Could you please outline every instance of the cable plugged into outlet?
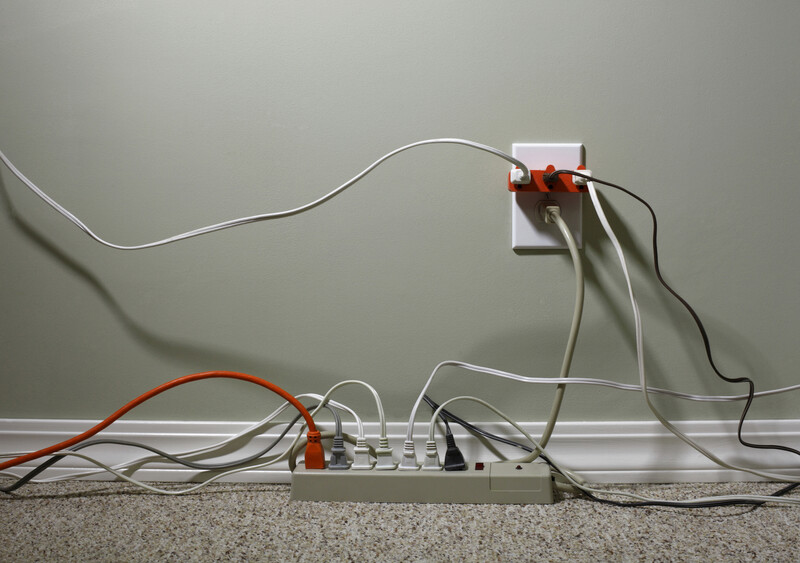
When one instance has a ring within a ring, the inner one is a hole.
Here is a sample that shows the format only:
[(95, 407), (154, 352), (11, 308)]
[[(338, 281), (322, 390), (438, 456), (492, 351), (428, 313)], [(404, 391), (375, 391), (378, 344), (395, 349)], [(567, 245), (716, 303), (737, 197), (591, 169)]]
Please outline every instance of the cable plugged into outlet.
[(408, 471), (415, 471), (419, 470), (419, 465), (418, 465), (413, 441), (405, 440), (403, 448), (403, 456), (399, 466), (399, 470)]
[[(736, 432), (741, 446), (780, 451), (800, 456), (800, 450), (783, 444), (753, 443), (744, 440), (742, 428), (754, 398), (797, 390), (794, 386), (755, 393), (755, 384), (749, 377), (728, 377), (714, 363), (706, 329), (696, 311), (664, 280), (658, 260), (656, 212), (642, 197), (617, 184), (596, 178), (583, 168), (584, 152), (581, 144), (514, 144), (514, 157), (489, 146), (461, 139), (443, 138), (415, 142), (395, 149), (337, 188), (299, 207), (229, 220), (144, 244), (125, 246), (106, 241), (30, 181), (0, 151), (0, 161), (38, 197), (98, 243), (123, 251), (150, 248), (245, 224), (293, 216), (315, 208), (341, 193), (390, 157), (415, 147), (441, 143), (467, 146), (500, 157), (516, 167), (509, 174), (508, 190), (513, 193), (512, 244), (515, 249), (569, 249), (575, 267), (576, 291), (572, 324), (559, 377), (536, 378), (456, 361), (443, 361), (435, 368), (412, 409), (399, 467), (394, 460), (386, 430), (386, 418), (377, 391), (364, 381), (348, 380), (336, 384), (323, 396), (311, 393), (295, 396), (262, 378), (236, 372), (214, 371), (191, 374), (167, 382), (131, 400), (95, 426), (68, 439), (36, 451), (0, 455), (0, 471), (22, 467), (32, 460), (48, 458), (9, 485), (0, 487), (1, 493), (9, 493), (31, 481), (61, 459), (76, 456), (102, 469), (65, 475), (71, 479), (107, 472), (150, 491), (168, 495), (191, 493), (218, 479), (244, 471), (256, 470), (287, 460), (292, 474), (292, 499), (320, 501), (498, 503), (553, 503), (553, 490), (579, 490), (592, 500), (622, 506), (672, 506), (695, 508), (741, 504), (755, 506), (770, 503), (800, 506), (800, 498), (779, 498), (800, 486), (798, 474), (737, 465), (722, 459), (676, 427), (650, 402), (650, 393), (663, 393), (686, 399), (708, 401), (745, 401)], [(728, 495), (679, 501), (650, 498), (623, 491), (610, 491), (587, 486), (585, 480), (564, 466), (547, 449), (567, 383), (595, 384), (641, 392), (650, 411), (670, 433), (725, 470), (738, 471), (787, 484), (770, 495)], [(705, 347), (707, 359), (716, 376), (729, 383), (749, 383), (749, 393), (735, 396), (701, 396), (654, 388), (647, 382), (641, 317), (623, 248), (604, 211), (595, 185), (617, 189), (645, 205), (652, 218), (653, 270), (660, 284), (684, 306), (696, 324)], [(88, 440), (138, 405), (170, 389), (191, 382), (215, 378), (242, 380), (264, 387), (287, 401), (261, 422), (213, 445), (175, 455), (142, 443), (105, 439)], [(629, 294), (634, 323), (639, 382), (638, 386), (588, 378), (568, 378), (581, 320), (584, 294), (583, 268), (580, 253), (582, 192), (588, 193), (596, 214), (617, 255)], [(548, 420), (538, 440), (510, 417), (479, 397), (455, 396), (438, 405), (425, 394), (438, 370), (446, 365), (526, 384), (557, 384), (556, 393)], [(209, 474), (202, 482), (179, 490), (156, 488), (131, 476), (150, 456), (110, 466), (77, 450), (102, 443), (111, 443), (144, 449), (176, 465)], [(449, 428), (448, 419), (481, 436), (529, 452), (525, 457), (513, 462), (466, 462)], [(380, 427), (379, 447), (373, 450), (367, 443), (361, 419), (354, 410), (329, 398), (331, 393), (342, 385), (362, 384), (374, 394)], [(227, 454), (234, 445), (264, 428), (291, 405), (300, 413), (271, 444), (261, 451), (233, 461), (199, 463), (196, 456)], [(465, 400), (478, 403), (503, 419), (528, 440), (525, 445), (485, 431), (444, 409), (449, 403)], [(417, 408), (423, 399), (434, 409), (422, 466), (414, 451), (414, 427)], [(327, 470), (321, 434), (312, 416), (323, 406), (331, 408), (337, 431), (324, 433), (324, 438), (333, 438)], [(443, 467), (434, 438), (439, 416), (445, 425), (447, 448)], [(269, 455), (302, 417), (305, 423), (284, 453)], [(342, 432), (338, 408), (356, 418), (358, 438)], [(320, 405), (311, 413), (298, 398), (320, 399)], [(351, 463), (344, 442), (355, 443)], [(297, 468), (296, 457), (305, 448), (304, 463)], [(632, 498), (624, 502), (596, 496)]]
[(389, 445), (388, 438), (382, 436), (379, 440), (379, 445), (376, 449), (376, 459), (375, 470), (393, 470), (397, 468), (397, 463), (394, 462), (393, 457), (393, 450)]
[(577, 170), (584, 167), (585, 153), (583, 145), (578, 143), (551, 144), (543, 143), (513, 143), (512, 148), (512, 155), (522, 161), (530, 170), (531, 181), (527, 183), (519, 181), (521, 175), (519, 169), (514, 169), (509, 176), (508, 188), (512, 195), (512, 249), (519, 250), (567, 249), (564, 239), (556, 225), (546, 222), (536, 210), (538, 203), (543, 200), (553, 200), (559, 202), (562, 217), (569, 227), (579, 247), (582, 247), (582, 203), (585, 181), (578, 182), (579, 177), (563, 175), (548, 178), (547, 173), (560, 169)]
[(369, 448), (365, 438), (358, 437), (354, 450), (354, 459), (350, 469), (357, 470), (370, 470), (374, 467), (374, 463), (370, 461)]
[(536, 210), (539, 218), (546, 223), (554, 223), (556, 222), (553, 217), (552, 213), (561, 213), (561, 206), (557, 201), (549, 199), (544, 200), (537, 201)]
[(442, 471), (442, 465), (438, 453), (437, 446), (435, 441), (426, 441), (426, 456), (422, 468), (423, 471)]

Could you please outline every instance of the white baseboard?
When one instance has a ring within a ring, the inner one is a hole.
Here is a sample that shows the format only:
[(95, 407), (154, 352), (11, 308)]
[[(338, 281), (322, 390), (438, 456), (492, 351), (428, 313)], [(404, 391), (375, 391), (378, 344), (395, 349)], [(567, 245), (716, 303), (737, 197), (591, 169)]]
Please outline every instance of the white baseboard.
[[(614, 422), (559, 422), (548, 448), (552, 457), (591, 481), (601, 483), (710, 482), (757, 480), (750, 474), (722, 469), (673, 436), (656, 421), (618, 421)], [(217, 443), (248, 427), (251, 423), (235, 422), (130, 421), (122, 420), (97, 436), (143, 442), (173, 454)], [(679, 429), (726, 461), (742, 466), (800, 475), (800, 460), (796, 455), (774, 450), (755, 450), (741, 446), (736, 439), (737, 421), (684, 421), (675, 424)], [(6, 453), (36, 450), (59, 442), (91, 428), (98, 421), (29, 419), (0, 419), (0, 452)], [(776, 443), (800, 449), (800, 420), (755, 420), (746, 422), (745, 439), (759, 443)], [(484, 461), (521, 455), (514, 447), (487, 445), (454, 425), (453, 429), (460, 448), (468, 460)], [(136, 472), (136, 477), (143, 480), (185, 482), (206, 478), (210, 472), (178, 468), (170, 464), (152, 463)], [(83, 451), (111, 465), (144, 456), (147, 452), (114, 445), (101, 445)], [(291, 480), (286, 464), (271, 469), (253, 470), (233, 475), (226, 481), (283, 483)], [(215, 460), (231, 460), (263, 448), (279, 434), (274, 428), (250, 440), (242, 440)], [(88, 462), (68, 457), (42, 476), (62, 475), (92, 467)], [(405, 423), (388, 423), (387, 429), (398, 460), (405, 436)], [(485, 423), (480, 427), (501, 436), (519, 439), (509, 424)], [(418, 446), (418, 457), (422, 458), (427, 430), (424, 424), (418, 424), (415, 431)], [(534, 436), (540, 435), (544, 425), (540, 423), (527, 423), (522, 426)], [(377, 424), (364, 423), (369, 442), (376, 442)], [(12, 471), (20, 474), (37, 463), (33, 462)], [(345, 423), (345, 432), (355, 433), (355, 425)], [(285, 439), (278, 447), (278, 452), (289, 444), (289, 439)], [(109, 479), (107, 473), (92, 478)]]

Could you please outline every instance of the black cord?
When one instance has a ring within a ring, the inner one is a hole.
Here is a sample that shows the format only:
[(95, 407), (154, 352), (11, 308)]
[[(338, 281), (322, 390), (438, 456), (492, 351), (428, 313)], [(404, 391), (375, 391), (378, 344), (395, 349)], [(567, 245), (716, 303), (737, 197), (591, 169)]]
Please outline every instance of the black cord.
[[(452, 433), (448, 421), (448, 417), (443, 414), (445, 412), (444, 410), (440, 412), (439, 417), (445, 425), (445, 429), (446, 435), (452, 435)], [(439, 405), (434, 402), (428, 395), (423, 395), (423, 399), (431, 408), (435, 412)]]
[(775, 444), (758, 444), (744, 440), (742, 434), (744, 422), (754, 399), (755, 389), (754, 383), (749, 377), (741, 377), (733, 378), (725, 376), (717, 367), (712, 356), (710, 342), (707, 332), (699, 316), (686, 300), (675, 291), (664, 279), (661, 273), (658, 256), (657, 237), (658, 224), (655, 212), (648, 202), (638, 195), (620, 186), (579, 172), (568, 170), (557, 170), (544, 176), (544, 182), (552, 182), (559, 174), (568, 174), (586, 179), (619, 190), (635, 199), (645, 206), (651, 215), (653, 226), (653, 234), (652, 238), (654, 269), (658, 280), (683, 306), (690, 314), (698, 328), (703, 341), (708, 361), (716, 375), (728, 383), (747, 383), (749, 388), (747, 399), (738, 424), (737, 435), (739, 442), (746, 447), (761, 449), (772, 449), (784, 451), (800, 455), (800, 451), (791, 447)]
[[(245, 458), (229, 462), (215, 464), (211, 463), (198, 463), (183, 459), (146, 444), (130, 441), (111, 439), (98, 439), (85, 442), (72, 447), (68, 451), (77, 451), (90, 446), (105, 444), (120, 445), (144, 449), (175, 463), (194, 469), (215, 471), (229, 469), (254, 461), (265, 455), (279, 443), (299, 420), (303, 414), (298, 413), (287, 425), (280, 435), (264, 449)], [(0, 492), (10, 493), (26, 484), (42, 472), (67, 456), (63, 455), (57, 455), (48, 459), (9, 486), (0, 488)], [(324, 406), (333, 413), (337, 437), (342, 435), (342, 425), (340, 417), (334, 408), (328, 404)], [(319, 405), (310, 405), (306, 410), (312, 410)]]
[[(581, 489), (577, 489), (591, 500), (602, 503), (616, 506), (627, 507), (665, 506), (683, 508), (703, 508), (738, 505), (749, 505), (760, 506), (767, 501), (747, 500), (731, 500), (688, 503), (683, 503), (671, 501), (646, 501), (624, 502), (603, 499)], [(497, 436), (476, 426), (460, 418), (445, 408), (440, 411), (442, 419), (446, 418), (469, 431), (495, 441), (519, 448), (528, 452), (534, 451), (532, 447), (503, 437)], [(800, 486), (800, 483), (792, 483), (769, 495), (775, 497), (780, 497)], [(553, 464), (544, 453), (540, 452), (540, 457), (556, 472), (563, 475)], [(436, 409), (440, 406), (431, 398), (425, 394), (424, 399), (432, 408)]]
[[(444, 471), (462, 471), (468, 469), (462, 453), (457, 446), (446, 416), (440, 413), (439, 417), (443, 422), (445, 426), (446, 453), (444, 463)], [(439, 405), (434, 403), (426, 394), (422, 397), (435, 412)]]
[[(99, 439), (88, 441), (74, 446), (68, 451), (77, 451), (90, 446), (105, 444), (112, 444), (140, 448), (151, 452), (173, 462), (193, 469), (206, 470), (223, 470), (233, 468), (256, 460), (271, 451), (286, 435), (289, 431), (299, 420), (302, 415), (298, 413), (287, 425), (280, 435), (264, 449), (243, 459), (224, 463), (199, 463), (180, 458), (149, 445), (130, 441), (111, 439)], [(38, 475), (67, 456), (63, 455), (56, 455), (48, 459), (9, 486), (0, 487), (0, 492), (10, 493), (26, 484)], [(309, 409), (316, 408), (312, 405)]]
[[(449, 420), (461, 426), (469, 431), (482, 436), (488, 439), (495, 441), (521, 449), (529, 453), (533, 451), (532, 447), (514, 441), (503, 437), (492, 434), (460, 418), (446, 409), (442, 409), (439, 416), (444, 420)], [(427, 395), (424, 395), (423, 398), (432, 409), (436, 410), (440, 406), (434, 400)]]

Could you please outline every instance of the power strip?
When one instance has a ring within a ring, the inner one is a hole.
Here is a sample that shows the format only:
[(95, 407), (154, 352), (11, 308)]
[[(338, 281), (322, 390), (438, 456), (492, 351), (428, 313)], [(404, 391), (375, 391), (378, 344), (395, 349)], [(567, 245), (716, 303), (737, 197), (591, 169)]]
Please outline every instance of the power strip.
[(553, 504), (553, 487), (550, 469), (545, 463), (489, 462), (470, 463), (465, 471), (456, 471), (344, 470), (310, 470), (299, 464), (292, 474), (291, 500), (307, 501), (438, 503), (506, 504)]

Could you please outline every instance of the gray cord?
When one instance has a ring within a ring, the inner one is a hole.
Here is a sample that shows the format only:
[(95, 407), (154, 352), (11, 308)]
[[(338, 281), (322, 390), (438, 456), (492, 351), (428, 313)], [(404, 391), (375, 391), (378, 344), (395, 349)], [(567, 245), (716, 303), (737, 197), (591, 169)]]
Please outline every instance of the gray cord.
[[(279, 443), (299, 420), (302, 415), (298, 413), (287, 425), (278, 437), (262, 450), (245, 458), (223, 463), (200, 463), (180, 458), (149, 445), (138, 442), (106, 438), (87, 441), (72, 447), (69, 451), (78, 451), (87, 447), (105, 444), (109, 444), (140, 448), (151, 452), (172, 462), (194, 469), (215, 471), (229, 469), (249, 463), (263, 457)], [(56, 455), (45, 461), (12, 484), (6, 487), (0, 487), (0, 492), (10, 493), (26, 484), (38, 475), (65, 457), (64, 455)], [(333, 414), (336, 430), (336, 436), (340, 436), (342, 432), (341, 418), (335, 408), (327, 404), (324, 406)], [(308, 407), (309, 411), (318, 405)]]

